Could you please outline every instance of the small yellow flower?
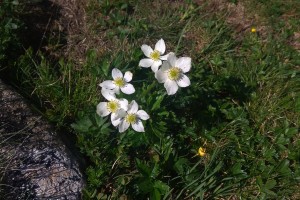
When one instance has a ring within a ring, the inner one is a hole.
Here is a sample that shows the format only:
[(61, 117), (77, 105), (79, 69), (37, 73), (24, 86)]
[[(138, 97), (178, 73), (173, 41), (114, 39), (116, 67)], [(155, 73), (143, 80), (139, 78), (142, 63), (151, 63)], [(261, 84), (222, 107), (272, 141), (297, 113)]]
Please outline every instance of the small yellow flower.
[(251, 32), (254, 33), (258, 32), (257, 31), (256, 28), (252, 27), (254, 28), (251, 28)]
[(206, 149), (202, 147), (201, 146), (198, 150), (199, 157), (200, 155), (202, 157), (206, 155)]

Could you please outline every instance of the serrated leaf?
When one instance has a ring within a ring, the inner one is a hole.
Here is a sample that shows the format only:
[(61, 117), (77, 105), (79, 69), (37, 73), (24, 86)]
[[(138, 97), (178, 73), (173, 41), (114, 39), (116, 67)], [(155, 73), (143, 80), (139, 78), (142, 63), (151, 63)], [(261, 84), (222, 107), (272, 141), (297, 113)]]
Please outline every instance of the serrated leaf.
[(139, 171), (142, 175), (146, 177), (150, 177), (151, 173), (151, 170), (149, 166), (148, 166), (138, 159), (136, 159), (136, 161), (137, 167)]
[(88, 132), (90, 127), (94, 124), (92, 122), (88, 117), (84, 117), (84, 118), (80, 120), (75, 123), (71, 124), (71, 127), (75, 130), (81, 132)]
[(150, 177), (154, 179), (158, 176), (159, 172), (159, 165), (155, 163), (155, 164), (151, 172), (151, 173)]

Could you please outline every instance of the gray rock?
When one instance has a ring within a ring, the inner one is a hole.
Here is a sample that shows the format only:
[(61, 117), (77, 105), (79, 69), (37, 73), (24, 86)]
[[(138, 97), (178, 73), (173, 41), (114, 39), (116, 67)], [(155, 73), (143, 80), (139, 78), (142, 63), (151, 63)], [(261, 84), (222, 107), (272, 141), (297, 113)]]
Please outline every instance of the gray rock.
[(17, 93), (10, 87), (6, 85), (0, 80), (0, 197), (7, 200), (12, 199), (14, 200), (19, 199), (67, 199), (73, 200), (81, 198), (81, 192), (84, 186), (84, 178), (79, 168), (79, 164), (76, 158), (64, 144), (53, 130), (53, 128), (43, 118), (32, 111), (22, 96)]

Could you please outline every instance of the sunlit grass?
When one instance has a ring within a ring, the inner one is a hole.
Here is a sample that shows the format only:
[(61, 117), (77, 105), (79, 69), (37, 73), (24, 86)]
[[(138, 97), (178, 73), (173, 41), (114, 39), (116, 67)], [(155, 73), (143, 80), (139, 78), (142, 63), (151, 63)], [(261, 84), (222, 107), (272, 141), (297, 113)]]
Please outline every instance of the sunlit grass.
[[(280, 26), (281, 22), (272, 27), (267, 18), (273, 22), (285, 13), (293, 10), (292, 1), (282, 9), (278, 1), (272, 4), (261, 1), (258, 13), (253, 12), (254, 6), (245, 7), (246, 17), (254, 18), (254, 13), (263, 19), (248, 27), (246, 18), (242, 29), (227, 18), (232, 17), (226, 1), (201, 4), (190, 1), (178, 1), (166, 3), (159, 1), (108, 1), (102, 2), (90, 1), (86, 8), (90, 34), (96, 37), (98, 33), (105, 46), (93, 47), (85, 56), (85, 62), (79, 65), (74, 58), (62, 58), (54, 62), (41, 53), (36, 56), (31, 50), (27, 50), (19, 59), (12, 70), (17, 72), (20, 87), (26, 88), (25, 93), (38, 99), (44, 115), (59, 127), (64, 127), (76, 134), (78, 140), (77, 145), (91, 163), (86, 170), (88, 185), (84, 192), (84, 198), (89, 199), (121, 198), (136, 199), (166, 199), (251, 198), (295, 198), (299, 189), (299, 157), (300, 153), (299, 132), (300, 91), (299, 78), (299, 53), (288, 42), (289, 35), (298, 28), (294, 18), (290, 19), (291, 26)], [(112, 68), (132, 71), (139, 104), (149, 111), (150, 119), (145, 126), (145, 134), (128, 131), (120, 135), (106, 119), (100, 118), (96, 113), (96, 105), (101, 101), (99, 83), (110, 78)], [(157, 84), (151, 72), (138, 67), (139, 60), (144, 56), (139, 47), (143, 44), (154, 45), (161, 37), (166, 41), (167, 51), (176, 51), (177, 55), (192, 56), (192, 70), (188, 73), (192, 84), (189, 88), (180, 90), (175, 96), (167, 96), (162, 85)], [(199, 155), (199, 147), (205, 148), (205, 154)], [(251, 5), (251, 1), (245, 1), (245, 5)], [(259, 28), (268, 25), (268, 29)], [(250, 31), (254, 26), (257, 31)], [(262, 29), (270, 32), (261, 33)]]

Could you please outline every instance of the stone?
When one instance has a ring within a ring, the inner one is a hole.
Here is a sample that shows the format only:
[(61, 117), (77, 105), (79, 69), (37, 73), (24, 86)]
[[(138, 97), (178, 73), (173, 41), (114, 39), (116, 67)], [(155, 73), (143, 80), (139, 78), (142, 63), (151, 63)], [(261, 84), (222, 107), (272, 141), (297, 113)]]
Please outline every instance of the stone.
[(5, 84), (0, 79), (0, 199), (12, 200), (21, 199), (31, 199), (35, 200), (44, 199), (54, 200), (63, 199), (72, 200), (81, 199), (81, 194), (82, 190), (85, 185), (84, 177), (80, 169), (80, 163), (77, 158), (67, 147), (61, 140), (58, 134), (48, 122), (41, 116), (33, 112), (27, 101), (11, 87)]

